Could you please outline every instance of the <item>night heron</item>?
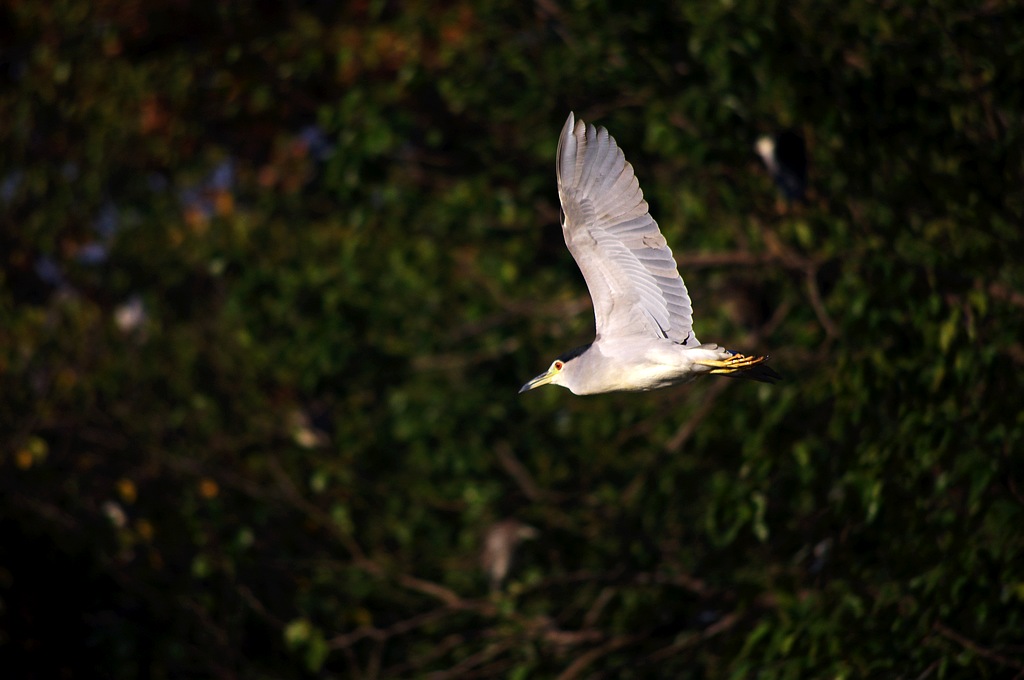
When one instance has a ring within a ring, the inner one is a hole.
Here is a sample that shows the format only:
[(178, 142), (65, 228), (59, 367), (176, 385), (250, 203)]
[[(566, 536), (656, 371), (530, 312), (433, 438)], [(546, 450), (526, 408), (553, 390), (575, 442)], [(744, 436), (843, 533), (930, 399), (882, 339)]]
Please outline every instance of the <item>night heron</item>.
[(550, 383), (563, 386), (578, 395), (623, 391), (646, 391), (690, 381), (702, 374), (717, 374), (773, 382), (781, 377), (764, 363), (767, 357), (746, 356), (711, 344), (700, 344), (692, 329), (692, 306), (669, 246), (651, 215), (632, 168), (606, 129), (576, 121), (571, 112), (561, 133), (556, 157), (556, 175), (562, 211), (561, 221), (564, 238), (585, 279), (593, 301), (596, 324), (596, 340), (557, 357), (546, 372), (525, 383), (519, 393)]
[(510, 572), (517, 547), (523, 541), (536, 538), (540, 533), (533, 527), (522, 523), (514, 519), (506, 519), (490, 526), (485, 534), (483, 549), (481, 553), (481, 567), (487, 573), (491, 590), (498, 590)]
[(785, 130), (773, 137), (765, 136), (758, 139), (755, 145), (755, 150), (762, 159), (777, 186), (787, 200), (802, 202), (806, 201), (807, 181), (807, 159), (806, 146), (802, 136), (791, 130)]

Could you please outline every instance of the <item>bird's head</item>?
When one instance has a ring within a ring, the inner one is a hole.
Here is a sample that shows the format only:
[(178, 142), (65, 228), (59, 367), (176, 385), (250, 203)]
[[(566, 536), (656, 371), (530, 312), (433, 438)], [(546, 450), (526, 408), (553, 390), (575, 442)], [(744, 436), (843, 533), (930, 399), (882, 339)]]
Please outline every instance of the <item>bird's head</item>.
[(575, 369), (579, 367), (578, 359), (592, 346), (588, 344), (565, 353), (555, 359), (546, 372), (535, 377), (522, 386), (518, 393), (522, 393), (547, 384), (560, 385), (571, 389), (570, 377)]
[(755, 149), (756, 153), (760, 156), (765, 163), (770, 166), (774, 163), (775, 143), (771, 137), (767, 136), (763, 136), (756, 140)]

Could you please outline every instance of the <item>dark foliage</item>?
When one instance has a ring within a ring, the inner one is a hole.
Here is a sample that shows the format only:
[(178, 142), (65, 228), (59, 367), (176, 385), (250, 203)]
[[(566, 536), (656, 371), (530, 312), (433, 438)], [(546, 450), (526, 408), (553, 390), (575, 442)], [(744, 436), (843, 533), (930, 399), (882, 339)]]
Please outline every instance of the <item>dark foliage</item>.
[[(1024, 14), (1017, 4), (752, 2), (632, 4), (604, 2), (218, 2), (7, 2), (0, 11), (0, 644), (4, 668), (35, 668), (27, 677), (1000, 678), (1024, 674), (1024, 407), (1019, 377), (1024, 361)], [(556, 138), (569, 109), (613, 132), (634, 167), (693, 296), (698, 337), (746, 352), (768, 352), (785, 381), (776, 385), (711, 379), (663, 392), (579, 398), (554, 387), (518, 396), (515, 390), (562, 350), (592, 339), (589, 296), (560, 236), (553, 164)], [(791, 127), (808, 142), (809, 200), (784, 209), (752, 146), (756, 137)], [(487, 528), (512, 517), (537, 531), (517, 545), (509, 576), (491, 593), (479, 559)]]

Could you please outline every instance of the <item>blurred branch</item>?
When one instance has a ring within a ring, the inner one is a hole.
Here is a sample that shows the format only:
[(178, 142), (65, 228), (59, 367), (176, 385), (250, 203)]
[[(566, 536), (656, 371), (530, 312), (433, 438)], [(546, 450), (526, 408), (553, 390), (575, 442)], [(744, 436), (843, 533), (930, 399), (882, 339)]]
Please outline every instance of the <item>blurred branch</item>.
[(426, 653), (414, 660), (408, 660), (395, 666), (385, 669), (384, 677), (394, 677), (407, 675), (410, 671), (424, 667), (427, 664), (443, 656), (452, 650), (464, 644), (466, 641), (463, 635), (455, 634), (447, 636), (434, 646)]
[(446, 606), (425, 612), (396, 623), (386, 628), (382, 629), (371, 626), (361, 626), (348, 633), (337, 635), (327, 642), (332, 649), (339, 649), (351, 646), (361, 640), (368, 638), (378, 641), (385, 641), (390, 638), (410, 632), (420, 627), (447, 617), (458, 610)]
[(755, 347), (762, 346), (766, 338), (770, 338), (782, 324), (788, 316), (793, 307), (793, 303), (787, 300), (780, 303), (771, 316), (763, 325), (744, 336), (730, 343), (737, 346), (750, 347)]
[[(701, 402), (692, 414), (653, 456), (653, 460), (641, 468), (633, 479), (622, 492), (623, 505), (631, 505), (636, 496), (642, 491), (649, 477), (661, 469), (664, 456), (676, 453), (681, 449), (711, 412), (719, 396), (729, 387), (730, 382), (726, 379), (713, 382), (703, 393), (695, 393)], [(661, 417), (656, 420), (649, 419), (643, 423), (643, 429), (650, 430), (655, 422), (661, 422)]]
[(380, 675), (380, 670), (382, 663), (384, 648), (383, 642), (377, 642), (373, 643), (366, 667), (365, 676), (368, 678), (378, 678)]
[(817, 316), (829, 339), (836, 338), (840, 334), (838, 328), (832, 320), (827, 311), (821, 296), (820, 289), (817, 283), (817, 268), (809, 268), (805, 270), (807, 292), (809, 300)]
[(784, 243), (774, 231), (766, 227), (762, 227), (761, 232), (770, 253), (774, 253), (781, 263), (792, 269), (802, 271), (805, 278), (806, 292), (810, 303), (829, 340), (839, 336), (838, 328), (829, 315), (823, 301), (817, 281), (818, 270), (824, 262), (818, 259), (803, 256)]
[(310, 517), (316, 519), (318, 523), (338, 538), (352, 556), (355, 562), (360, 565), (372, 564), (353, 537), (340, 529), (335, 521), (325, 512), (305, 498), (274, 455), (267, 455), (266, 460), (268, 468), (274, 475), (279, 488), (291, 503)]
[(484, 678), (491, 679), (501, 677), (506, 677), (507, 672), (516, 664), (515, 660), (508, 658), (500, 658), (488, 664), (481, 665), (474, 670), (466, 673), (460, 677), (466, 680), (472, 680), (475, 678)]
[(516, 483), (527, 498), (536, 502), (542, 502), (543, 494), (527, 469), (515, 456), (509, 443), (504, 440), (497, 443), (494, 449), (501, 466)]
[(213, 638), (221, 649), (230, 649), (232, 645), (230, 639), (228, 632), (220, 625), (215, 622), (208, 608), (194, 598), (187, 598), (183, 600), (184, 607), (193, 613), (195, 618), (201, 625), (205, 632)]
[[(292, 505), (316, 521), (340, 540), (351, 555), (354, 566), (372, 575), (382, 578), (386, 576), (386, 569), (368, 557), (352, 536), (340, 530), (330, 516), (305, 498), (274, 456), (268, 455), (266, 459), (268, 467), (275, 477), (278, 487)], [(406, 588), (439, 600), (455, 611), (474, 608), (455, 592), (441, 585), (406, 574), (399, 574), (394, 578), (398, 584)], [(371, 633), (363, 631), (360, 637), (376, 637)], [(489, 610), (494, 607), (484, 607)]]
[(207, 476), (214, 477), (219, 485), (239, 492), (251, 498), (264, 503), (273, 502), (278, 502), (282, 500), (279, 495), (263, 487), (258, 483), (223, 466), (214, 471), (202, 461), (182, 456), (166, 456), (160, 461), (173, 471), (186, 474), (196, 479), (200, 479)]
[(471, 609), (473, 608), (457, 594), (453, 591), (441, 585), (431, 582), (406, 574), (400, 574), (396, 579), (398, 583), (404, 587), (433, 597), (456, 609)]
[[(343, 543), (351, 556), (353, 566), (379, 578), (386, 578), (387, 572), (383, 567), (368, 557), (352, 536), (341, 531), (330, 516), (305, 498), (274, 456), (268, 455), (266, 459), (268, 468), (273, 474), (278, 488), (286, 501), (329, 531)], [(442, 611), (446, 613), (470, 609), (479, 609), (481, 613), (493, 615), (493, 606), (488, 603), (483, 606), (474, 606), (453, 591), (441, 585), (406, 574), (399, 574), (394, 578), (399, 585), (443, 602), (448, 608), (432, 612), (429, 617), (440, 617)], [(350, 634), (355, 639), (370, 638), (382, 640), (422, 625), (420, 617), (429, 615), (419, 615), (381, 631), (368, 626)], [(285, 624), (282, 620), (270, 614), (255, 597), (240, 591), (240, 593), (253, 609), (282, 628)], [(275, 496), (255, 484), (247, 483), (240, 487), (254, 497), (265, 501)], [(179, 461), (178, 468), (192, 470), (195, 466), (194, 461)], [(335, 637), (335, 646), (344, 648), (348, 640), (342, 636)]]
[(634, 585), (667, 585), (684, 589), (701, 597), (718, 596), (733, 600), (733, 594), (715, 591), (702, 580), (684, 573), (664, 573), (642, 572), (629, 575), (623, 568), (606, 572), (580, 571), (549, 577), (521, 589), (523, 595), (544, 590), (552, 587), (580, 583)]
[(683, 650), (733, 628), (742, 618), (741, 613), (733, 612), (723, 617), (699, 633), (693, 633), (683, 636), (672, 644), (653, 653), (647, 657), (647, 661), (654, 663), (662, 662)]
[(972, 640), (949, 628), (939, 621), (934, 621), (932, 629), (944, 637), (958, 644), (973, 653), (981, 657), (995, 662), (1001, 665), (1024, 671), (1024, 661), (1007, 657), (993, 650), (983, 647)]
[(588, 666), (600, 658), (621, 648), (638, 642), (646, 638), (647, 634), (635, 634), (614, 637), (603, 644), (588, 651), (577, 658), (567, 669), (557, 676), (558, 680), (571, 680), (581, 675)]
[(545, 590), (554, 587), (578, 583), (594, 582), (598, 583), (623, 582), (624, 570), (618, 569), (609, 572), (577, 571), (565, 574), (549, 576), (534, 583), (524, 586), (519, 593), (525, 595)]
[(787, 317), (793, 306), (791, 302), (787, 301), (783, 301), (775, 310), (772, 316), (759, 331), (757, 335), (759, 342), (762, 337), (771, 336)]
[(68, 530), (75, 530), (80, 529), (80, 519), (66, 512), (54, 504), (28, 497), (20, 493), (15, 493), (12, 498), (12, 505), (21, 507), (55, 525)]
[(734, 594), (726, 592), (716, 592), (703, 580), (681, 572), (676, 572), (669, 574), (639, 574), (636, 579), (637, 584), (654, 583), (678, 587), (705, 598), (717, 596), (727, 599), (734, 599)]
[(663, 452), (670, 454), (677, 453), (693, 435), (699, 425), (710, 413), (714, 407), (715, 403), (720, 396), (731, 384), (726, 380), (720, 380), (713, 383), (702, 396), (701, 404), (691, 416), (664, 445)]
[(449, 678), (454, 678), (463, 677), (466, 672), (489, 661), (499, 654), (511, 648), (513, 641), (504, 641), (499, 643), (493, 643), (483, 649), (475, 654), (470, 655), (454, 666), (444, 671), (435, 672), (425, 676), (431, 680), (445, 680)]
[(593, 628), (596, 624), (602, 612), (607, 605), (618, 593), (618, 589), (607, 586), (603, 588), (589, 608), (583, 618), (583, 628)]
[(242, 585), (237, 585), (236, 591), (244, 602), (255, 612), (265, 620), (280, 630), (283, 630), (288, 623), (284, 620), (273, 615), (254, 594), (249, 587)]

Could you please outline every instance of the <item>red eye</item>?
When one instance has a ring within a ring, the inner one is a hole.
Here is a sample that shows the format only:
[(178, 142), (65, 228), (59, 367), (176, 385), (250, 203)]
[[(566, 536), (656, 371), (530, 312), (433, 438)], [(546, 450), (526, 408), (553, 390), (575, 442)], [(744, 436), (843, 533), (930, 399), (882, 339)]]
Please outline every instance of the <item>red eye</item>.
[(556, 370), (560, 371), (563, 367), (564, 363), (560, 361), (556, 361), (554, 365)]

